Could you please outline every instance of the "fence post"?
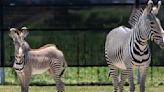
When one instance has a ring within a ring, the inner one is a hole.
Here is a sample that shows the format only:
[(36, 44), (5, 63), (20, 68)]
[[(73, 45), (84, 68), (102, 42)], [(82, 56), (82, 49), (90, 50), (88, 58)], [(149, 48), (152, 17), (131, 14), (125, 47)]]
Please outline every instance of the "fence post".
[(1, 10), (0, 15), (0, 22), (1, 20), (0, 25), (0, 85), (3, 85), (5, 81), (5, 77), (4, 66), (4, 36), (3, 23), (3, 0), (1, 0), (0, 3), (0, 12)]
[(0, 67), (0, 85), (3, 85), (5, 82), (5, 76), (4, 67)]
[(135, 8), (141, 8), (139, 7), (140, 5), (140, 0), (135, 0)]
[(79, 77), (80, 70), (79, 67), (80, 69), (79, 65), (80, 67), (79, 61), (80, 57), (79, 56), (80, 50), (80, 46), (78, 45), (80, 45), (79, 41), (80, 43), (79, 39), (80, 41), (79, 37), (80, 39), (79, 35), (79, 31), (78, 33), (76, 41), (77, 39), (77, 67), (78, 65), (77, 72), (77, 77), (78, 75), (77, 81), (79, 85)]

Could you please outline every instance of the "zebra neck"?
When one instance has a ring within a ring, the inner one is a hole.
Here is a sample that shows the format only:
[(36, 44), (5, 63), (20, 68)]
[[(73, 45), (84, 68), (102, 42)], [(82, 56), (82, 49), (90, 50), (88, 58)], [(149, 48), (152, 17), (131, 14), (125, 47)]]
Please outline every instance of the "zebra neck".
[(135, 26), (132, 33), (134, 34), (132, 34), (133, 36), (132, 35), (134, 42), (141, 44), (139, 45), (148, 45), (148, 36), (144, 34), (147, 34), (145, 32), (146, 28), (145, 30), (140, 30), (142, 29), (138, 27), (140, 26), (136, 26), (136, 28)]
[(25, 48), (27, 51), (31, 50), (31, 49), (28, 43), (25, 41), (24, 44)]
[(143, 39), (139, 32), (134, 32), (133, 30), (133, 35), (131, 36), (130, 45), (130, 50), (131, 56), (134, 62), (135, 60), (136, 63), (140, 63), (148, 61), (150, 57), (149, 52), (150, 54), (149, 50), (148, 41), (145, 39)]
[(137, 38), (136, 39), (132, 39), (133, 41), (131, 43), (131, 48), (135, 49), (138, 53), (143, 54), (145, 50), (146, 50), (148, 46), (148, 42), (143, 42), (141, 39)]

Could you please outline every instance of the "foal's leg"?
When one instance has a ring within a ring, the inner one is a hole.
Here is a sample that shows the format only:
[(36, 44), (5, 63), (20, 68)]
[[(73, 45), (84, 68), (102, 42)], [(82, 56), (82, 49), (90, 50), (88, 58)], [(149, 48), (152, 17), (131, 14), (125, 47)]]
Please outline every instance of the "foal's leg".
[(21, 92), (28, 92), (29, 88), (29, 83), (31, 76), (29, 75), (27, 75), (23, 72), (19, 73), (17, 73), (20, 81), (21, 88)]
[(62, 70), (61, 63), (53, 62), (55, 63), (51, 63), (50, 67), (50, 71), (52, 76), (56, 83), (57, 92), (65, 92), (64, 89), (64, 83), (61, 79), (61, 75), (60, 75)]

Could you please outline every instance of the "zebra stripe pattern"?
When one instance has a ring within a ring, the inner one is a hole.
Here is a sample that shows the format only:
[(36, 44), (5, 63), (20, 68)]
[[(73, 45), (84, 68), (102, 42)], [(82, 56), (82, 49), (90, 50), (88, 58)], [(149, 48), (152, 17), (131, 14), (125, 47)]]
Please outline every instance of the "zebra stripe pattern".
[[(164, 42), (163, 41), (164, 35), (162, 34), (163, 32), (159, 19), (154, 15), (158, 14), (153, 12), (159, 10), (159, 9), (160, 5), (157, 6), (156, 10), (151, 9), (154, 7), (153, 4), (152, 0), (149, 0), (147, 5), (145, 9), (143, 11), (142, 9), (136, 10), (133, 11), (130, 17), (129, 22), (132, 27), (133, 28), (129, 28), (122, 26), (118, 27), (109, 32), (109, 33), (106, 38), (105, 47), (105, 55), (107, 63), (110, 69), (109, 74), (109, 75), (113, 80), (114, 92), (118, 91), (119, 88), (120, 92), (123, 92), (123, 85), (126, 78), (128, 78), (130, 87), (130, 92), (134, 92), (135, 88), (133, 80), (133, 70), (136, 66), (140, 66), (140, 73), (141, 71), (140, 78), (140, 92), (145, 92), (145, 84), (146, 76), (151, 59), (151, 55), (150, 50), (148, 43), (149, 39), (153, 41), (157, 44), (161, 46)], [(157, 3), (160, 4), (161, 1)]]
[(31, 49), (29, 45), (24, 39), (27, 35), (28, 34), (27, 29), (23, 29), (22, 32), (15, 28), (11, 28), (10, 30), (10, 34), (9, 35), (13, 40), (15, 48), (15, 59), (14, 66), (13, 66), (15, 69), (17, 74), (20, 81), (21, 87), (21, 92), (28, 92), (29, 87), (28, 87), (31, 76), (36, 74), (40, 74), (46, 71), (49, 71), (56, 83), (57, 92), (65, 92), (64, 88), (64, 84), (62, 80), (61, 81), (61, 77), (65, 70), (67, 66), (67, 64), (65, 60), (64, 55), (56, 46), (52, 44), (48, 44), (38, 49)]

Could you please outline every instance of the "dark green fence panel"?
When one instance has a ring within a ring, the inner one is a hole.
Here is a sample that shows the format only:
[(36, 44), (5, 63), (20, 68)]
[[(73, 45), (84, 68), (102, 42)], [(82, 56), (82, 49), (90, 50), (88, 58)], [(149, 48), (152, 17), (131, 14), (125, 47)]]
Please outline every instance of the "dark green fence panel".
[[(106, 34), (107, 33), (103, 31), (101, 32), (95, 31), (97, 32), (91, 31), (70, 31), (66, 30), (64, 31), (30, 31), (29, 35), (26, 39), (29, 44), (31, 47), (32, 48), (36, 49), (46, 44), (54, 44), (61, 50), (62, 50), (65, 55), (68, 65), (73, 66), (101, 66), (105, 65), (104, 58), (104, 42)], [(7, 66), (11, 66), (13, 63), (14, 46), (12, 42), (12, 39), (10, 39), (7, 33), (9, 32), (6, 32), (5, 35), (5, 65)]]
[[(9, 28), (14, 27), (21, 28), (22, 26), (26, 26), (29, 28), (30, 32), (29, 36), (25, 39), (30, 43), (31, 48), (39, 48), (45, 44), (52, 43), (57, 45), (57, 47), (63, 51), (65, 55), (67, 61), (70, 66), (107, 66), (104, 57), (104, 45), (106, 36), (108, 32), (112, 29), (122, 25), (129, 26), (128, 21), (132, 8), (132, 6), (105, 6), (73, 6), (61, 7), (43, 6), (45, 7), (40, 6), (34, 7), (36, 6), (25, 7), (21, 6), (13, 7), (15, 6), (4, 7), (3, 18), (3, 23), (5, 31), (4, 47), (5, 51), (5, 66), (12, 66), (13, 62), (13, 58), (14, 48), (11, 40), (8, 35)], [(151, 47), (152, 51), (152, 65), (162, 66), (164, 64), (162, 60), (164, 56), (162, 55), (163, 51), (157, 46), (154, 43)], [(164, 18), (163, 14), (164, 7), (162, 6), (158, 16), (161, 22), (163, 26)], [(124, 9), (121, 8), (124, 7)]]
[[(31, 47), (32, 48), (36, 49), (46, 44), (55, 44), (59, 49), (63, 51), (64, 54), (69, 66), (106, 66), (106, 64), (104, 56), (104, 45), (107, 32), (105, 31), (72, 31), (66, 30), (64, 31), (30, 31), (29, 35), (26, 39), (29, 44)], [(5, 65), (8, 66), (12, 66), (13, 62), (14, 54), (14, 46), (11, 39), (9, 37), (7, 33), (9, 32), (5, 32)], [(164, 59), (163, 52), (164, 54), (164, 50), (161, 50), (160, 47), (155, 44), (151, 42), (150, 45), (152, 53), (152, 65), (159, 66), (160, 66), (164, 65), (163, 61), (162, 60)]]

